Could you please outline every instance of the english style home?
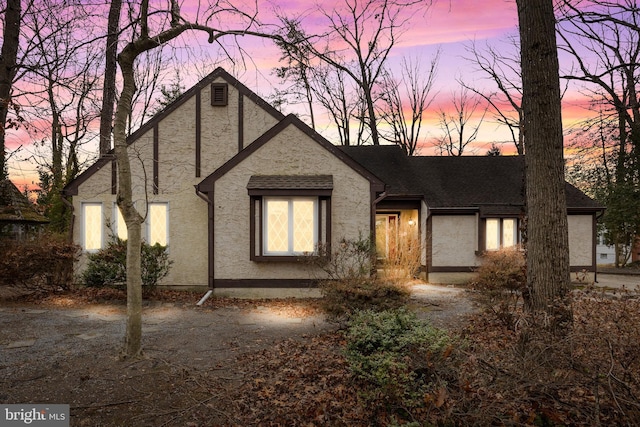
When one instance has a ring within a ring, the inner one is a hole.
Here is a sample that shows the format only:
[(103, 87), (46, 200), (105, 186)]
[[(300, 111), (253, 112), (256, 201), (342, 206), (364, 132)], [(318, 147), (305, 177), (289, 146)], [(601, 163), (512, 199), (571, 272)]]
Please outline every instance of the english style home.
[[(316, 275), (298, 258), (321, 245), (336, 245), (342, 240), (374, 235), (382, 258), (403, 238), (416, 238), (421, 247), (421, 270), (431, 282), (449, 283), (466, 280), (482, 260), (482, 252), (519, 244), (519, 228), (523, 213), (523, 160), (517, 157), (408, 157), (396, 146), (336, 147), (294, 116), (282, 114), (219, 67), (129, 137), (136, 208), (146, 214), (144, 240), (168, 245), (174, 265), (163, 285), (212, 288), (219, 293), (232, 290), (308, 288)], [(101, 249), (112, 235), (126, 237), (124, 224), (116, 206), (117, 173), (113, 155), (105, 155), (68, 185), (63, 193), (72, 199), (74, 210), (73, 236), (85, 253)], [(602, 208), (570, 184), (566, 184), (571, 269), (595, 272), (596, 216)], [(87, 261), (82, 255), (77, 268), (81, 270)]]

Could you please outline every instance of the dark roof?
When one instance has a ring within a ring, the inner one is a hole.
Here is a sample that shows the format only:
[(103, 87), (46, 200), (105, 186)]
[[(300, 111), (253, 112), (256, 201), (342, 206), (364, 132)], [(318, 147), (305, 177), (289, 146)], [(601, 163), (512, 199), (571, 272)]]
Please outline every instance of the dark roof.
[(307, 190), (312, 189), (333, 189), (333, 175), (255, 175), (250, 177), (249, 183), (247, 185), (247, 189), (303, 189)]
[[(387, 192), (391, 196), (411, 196), (421, 194), (430, 208), (482, 208), (483, 212), (495, 214), (512, 214), (524, 205), (524, 157), (517, 156), (406, 156), (399, 146), (356, 146), (341, 148), (351, 157), (385, 182), (388, 186)], [(567, 206), (571, 209), (599, 210), (600, 205), (570, 184), (566, 183)]]
[(49, 220), (37, 212), (29, 201), (9, 179), (0, 180), (0, 222), (9, 223), (48, 223)]

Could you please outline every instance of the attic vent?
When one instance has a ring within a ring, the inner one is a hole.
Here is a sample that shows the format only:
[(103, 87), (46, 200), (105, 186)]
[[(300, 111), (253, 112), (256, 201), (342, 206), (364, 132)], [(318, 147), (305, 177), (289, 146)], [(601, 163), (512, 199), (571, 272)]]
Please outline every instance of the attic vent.
[(211, 88), (211, 106), (226, 106), (228, 102), (228, 85), (225, 83), (212, 83)]

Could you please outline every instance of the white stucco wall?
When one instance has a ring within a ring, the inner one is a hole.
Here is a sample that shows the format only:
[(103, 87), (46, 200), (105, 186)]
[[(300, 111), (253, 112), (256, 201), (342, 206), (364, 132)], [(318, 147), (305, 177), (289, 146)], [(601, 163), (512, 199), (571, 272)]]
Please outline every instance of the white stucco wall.
[(570, 266), (591, 266), (593, 262), (593, 226), (594, 224), (592, 215), (568, 215), (568, 230), (569, 244)]
[(312, 273), (306, 265), (294, 262), (254, 262), (250, 260), (250, 248), (249, 215), (250, 199), (246, 187), (251, 175), (333, 175), (333, 187), (331, 207), (332, 245), (336, 245), (341, 238), (357, 239), (361, 236), (368, 236), (370, 228), (370, 190), (368, 181), (293, 125), (291, 125), (215, 182), (215, 267), (215, 280), (232, 279), (309, 279), (317, 277), (318, 272)]
[(478, 265), (478, 259), (475, 254), (477, 249), (478, 235), (478, 221), (476, 215), (435, 215), (431, 217), (432, 225), (432, 265), (439, 267), (468, 266), (473, 266)]

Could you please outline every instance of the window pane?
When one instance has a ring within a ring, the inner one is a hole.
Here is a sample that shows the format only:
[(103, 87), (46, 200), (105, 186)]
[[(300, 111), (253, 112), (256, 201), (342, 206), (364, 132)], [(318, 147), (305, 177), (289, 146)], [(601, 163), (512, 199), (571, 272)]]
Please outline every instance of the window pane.
[(158, 242), (160, 245), (167, 246), (168, 242), (167, 229), (167, 203), (154, 203), (149, 205), (149, 241), (149, 245), (153, 245)]
[(288, 243), (289, 239), (288, 234), (289, 223), (288, 212), (289, 202), (285, 200), (267, 200), (266, 205), (266, 252), (287, 252), (289, 247)]
[(315, 248), (314, 230), (315, 204), (313, 200), (293, 200), (293, 251), (298, 253), (307, 252), (313, 252)]
[(127, 231), (126, 224), (122, 215), (117, 205), (114, 205), (114, 209), (116, 213), (116, 229), (117, 237), (123, 240), (127, 240), (128, 236)]
[(485, 245), (486, 250), (495, 250), (499, 249), (500, 245), (499, 236), (499, 229), (500, 219), (487, 219), (486, 222), (486, 247)]
[(85, 250), (91, 251), (100, 249), (102, 246), (102, 204), (83, 204), (84, 216), (84, 240), (83, 245)]
[(503, 225), (502, 223), (503, 231), (503, 247), (510, 247), (515, 246), (517, 242), (516, 239), (517, 234), (516, 233), (517, 229), (516, 228), (516, 219), (503, 219)]

